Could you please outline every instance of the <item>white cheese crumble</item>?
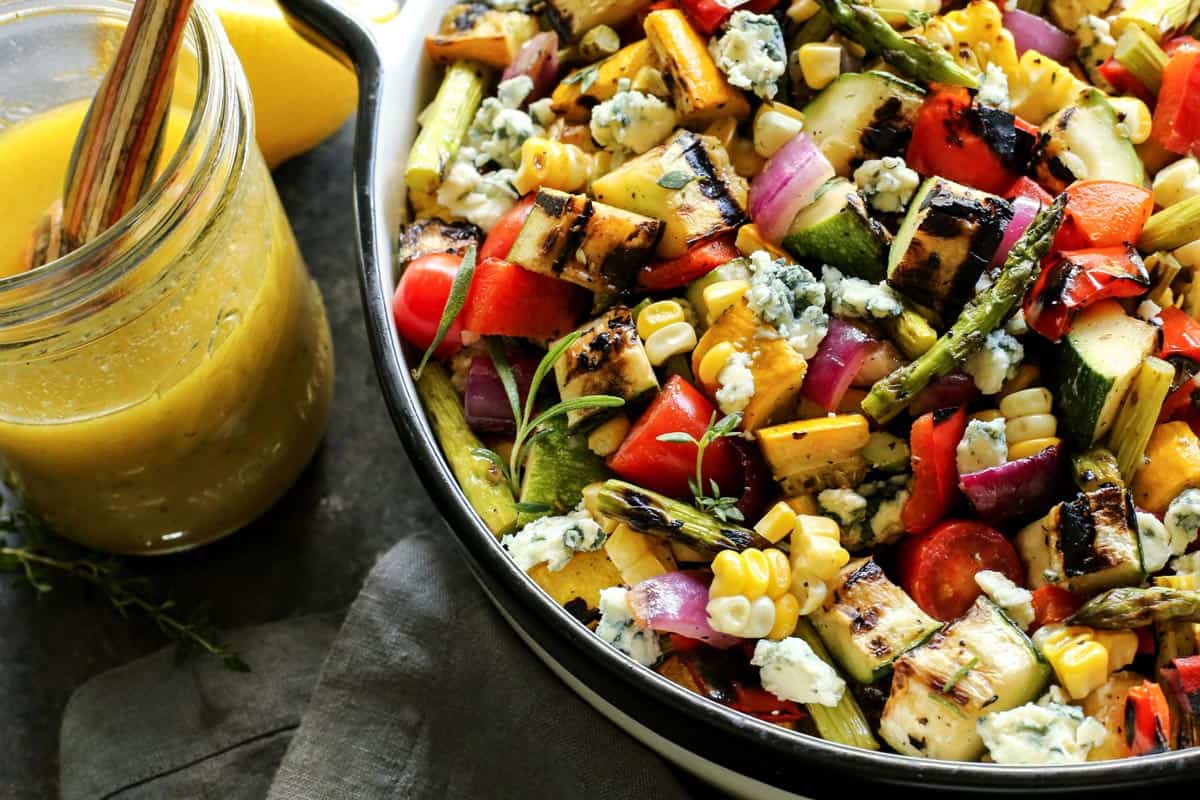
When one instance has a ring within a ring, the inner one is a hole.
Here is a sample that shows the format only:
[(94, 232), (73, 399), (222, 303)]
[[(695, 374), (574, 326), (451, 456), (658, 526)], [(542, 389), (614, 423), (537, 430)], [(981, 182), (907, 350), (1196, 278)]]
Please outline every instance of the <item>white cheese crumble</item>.
[(1149, 299), (1145, 299), (1137, 306), (1136, 313), (1139, 318), (1147, 322), (1153, 322), (1160, 314), (1162, 310), (1161, 306)]
[(1200, 577), (1200, 551), (1195, 552), (1173, 558), (1170, 562), (1170, 566), (1175, 574), (1184, 575), (1195, 575)]
[(1008, 459), (1008, 449), (1006, 435), (1006, 421), (1002, 416), (987, 422), (976, 419), (970, 420), (956, 449), (956, 462), (959, 475), (964, 475), (1005, 464)]
[(871, 206), (882, 212), (901, 212), (907, 207), (920, 182), (919, 174), (907, 166), (902, 157), (889, 157), (867, 160), (853, 172), (854, 182), (862, 195)]
[(812, 357), (828, 331), (829, 318), (823, 309), (826, 301), (826, 286), (802, 266), (787, 263), (783, 260), (772, 260), (768, 252), (756, 251), (748, 258), (751, 270), (750, 288), (746, 294), (748, 307), (766, 324), (756, 334), (762, 338), (783, 338), (806, 359)]
[(824, 266), (822, 276), (830, 302), (830, 309), (833, 314), (840, 317), (868, 319), (872, 318), (881, 319), (899, 316), (904, 309), (899, 297), (893, 289), (884, 282), (875, 284), (856, 277), (844, 276), (840, 270), (830, 266)]
[(1011, 107), (1008, 82), (1006, 73), (994, 63), (989, 63), (982, 78), (976, 99), (979, 104), (1009, 111)]
[(827, 489), (818, 494), (817, 503), (821, 510), (838, 521), (841, 529), (841, 545), (851, 552), (857, 552), (894, 541), (904, 534), (904, 527), (901, 518), (902, 510), (910, 495), (910, 474), (904, 473), (879, 480), (864, 482), (855, 489)]
[(651, 666), (657, 662), (661, 656), (661, 649), (657, 634), (648, 628), (642, 627), (632, 615), (628, 603), (627, 590), (622, 587), (611, 587), (601, 591), (599, 605), (601, 617), (595, 631), (597, 636), (642, 665)]
[(789, 637), (779, 641), (759, 640), (750, 664), (760, 667), (761, 682), (764, 688), (780, 699), (803, 703), (813, 703), (826, 706), (836, 706), (844, 695), (846, 684), (833, 667), (821, 659), (804, 640), (796, 637)]
[(1149, 573), (1157, 572), (1165, 567), (1172, 554), (1169, 535), (1163, 523), (1158, 520), (1156, 516), (1147, 512), (1138, 511), (1136, 515), (1138, 526), (1138, 531), (1144, 570)]
[(824, 490), (819, 493), (817, 499), (819, 507), (824, 511), (837, 518), (842, 528), (849, 528), (862, 522), (866, 519), (867, 499), (854, 490), (848, 489), (833, 488)]
[(476, 152), (475, 165), (479, 168), (491, 162), (500, 168), (515, 169), (519, 163), (521, 148), (526, 139), (545, 134), (545, 128), (519, 107), (533, 90), (533, 81), (527, 76), (518, 76), (503, 82), (498, 86), (496, 96), (484, 99), (473, 120), (466, 137), (465, 144)]
[(1077, 58), (1094, 81), (1099, 75), (1097, 69), (1115, 53), (1116, 41), (1112, 34), (1108, 19), (1093, 15), (1085, 15), (1074, 32), (1074, 37), (1078, 43)]
[(1028, 333), (1029, 329), (1023, 308), (1018, 307), (1014, 313), (1004, 325), (1004, 331), (1013, 336), (1022, 336)]
[(526, 571), (539, 564), (546, 563), (550, 571), (560, 571), (577, 552), (593, 551), (602, 546), (606, 538), (604, 532), (585, 510), (579, 508), (566, 515), (542, 517), (526, 525), (517, 533), (504, 536), (500, 543), (521, 569)]
[(659, 98), (631, 89), (630, 79), (623, 78), (618, 81), (617, 93), (610, 99), (599, 104), (593, 109), (590, 124), (591, 134), (597, 143), (610, 150), (644, 153), (664, 140), (676, 127), (676, 116), (674, 110)]
[(502, 169), (482, 174), (475, 165), (475, 150), (464, 146), (459, 151), (437, 191), (437, 202), (457, 218), (465, 219), (485, 230), (490, 230), (503, 215), (515, 205), (518, 194), (511, 184), (516, 172), (511, 169)]
[(733, 352), (719, 372), (717, 378), (719, 386), (715, 397), (723, 414), (730, 414), (744, 410), (755, 393), (754, 377), (750, 367), (752, 360), (751, 355), (741, 352)]
[(1052, 691), (1035, 703), (1029, 703), (1010, 710), (986, 715), (976, 722), (976, 727), (994, 761), (1001, 764), (1025, 764), (1029, 765), (1081, 763), (1086, 761), (1089, 752), (1107, 738), (1107, 731), (1098, 720), (1085, 716), (1081, 708), (1064, 703), (1062, 695)]
[(1186, 552), (1190, 544), (1196, 540), (1200, 529), (1200, 489), (1191, 488), (1185, 490), (1172, 500), (1164, 516), (1164, 524), (1170, 539), (1170, 550), (1175, 555), (1181, 555)]
[(1024, 350), (1022, 344), (1010, 334), (1001, 329), (990, 332), (982, 346), (967, 359), (964, 365), (964, 371), (971, 376), (982, 393), (986, 395), (997, 394), (1001, 389), (1005, 380), (1014, 376), (1024, 356)]
[(777, 93), (779, 80), (786, 71), (787, 59), (782, 31), (773, 16), (741, 10), (734, 12), (721, 36), (710, 39), (709, 50), (715, 63), (727, 77), (731, 85), (754, 93), (764, 100), (771, 100)]
[(1017, 585), (1002, 573), (992, 570), (984, 570), (974, 574), (975, 581), (979, 588), (1017, 624), (1023, 629), (1028, 629), (1034, 620), (1034, 611), (1032, 603), (1032, 592)]

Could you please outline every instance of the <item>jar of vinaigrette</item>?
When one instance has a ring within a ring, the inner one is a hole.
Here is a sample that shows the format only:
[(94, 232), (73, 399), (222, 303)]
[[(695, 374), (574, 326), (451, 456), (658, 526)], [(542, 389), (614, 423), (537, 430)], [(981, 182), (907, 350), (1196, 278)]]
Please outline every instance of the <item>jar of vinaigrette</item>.
[(191, 548), (226, 535), (260, 515), (288, 488), (311, 458), (323, 434), (332, 394), (333, 356), (323, 302), (304, 264), (254, 136), (251, 97), (238, 61), (214, 14), (198, 2), (187, 25), (158, 177), (139, 203), (113, 227), (83, 247), (36, 270), (23, 271), (23, 252), (35, 223), (61, 192), (74, 140), (90, 101), (117, 47), (132, 5), (114, 0), (67, 3), (8, 0), (0, 4), (0, 364), (0, 462), (5, 480), (52, 529), (84, 545), (121, 554), (159, 553)]

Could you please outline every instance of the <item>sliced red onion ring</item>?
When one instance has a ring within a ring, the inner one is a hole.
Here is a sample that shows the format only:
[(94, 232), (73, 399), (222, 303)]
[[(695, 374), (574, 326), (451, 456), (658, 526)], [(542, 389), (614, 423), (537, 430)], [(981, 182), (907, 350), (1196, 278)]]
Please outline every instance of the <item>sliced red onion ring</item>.
[(743, 489), (736, 506), (749, 525), (757, 520), (766, 509), (772, 486), (771, 474), (757, 447), (740, 438), (727, 439), (734, 447), (742, 464), (742, 481)]
[(1014, 245), (1024, 233), (1042, 206), (1039, 201), (1031, 197), (1023, 195), (1017, 195), (1011, 202), (1013, 209), (1013, 217), (1005, 229), (1001, 242), (988, 268), (993, 268), (1003, 264)]
[[(476, 356), (471, 362), (468, 372), (464, 395), (464, 412), (468, 424), (473, 430), (490, 433), (511, 434), (515, 432), (515, 424), (510, 403), (501, 380), (489, 356)], [(526, 398), (536, 366), (529, 357), (509, 355), (522, 404)]]
[(835, 175), (834, 169), (809, 136), (802, 131), (785, 144), (768, 160), (759, 174), (752, 180), (749, 192), (750, 215), (764, 238), (774, 243), (780, 243), (798, 212), (812, 202), (819, 187)]
[(1018, 56), (1029, 50), (1033, 50), (1063, 64), (1067, 63), (1074, 55), (1077, 43), (1071, 36), (1042, 17), (1016, 9), (1003, 13), (1003, 25), (1013, 36)]
[(980, 395), (972, 377), (963, 373), (952, 373), (936, 379), (915, 396), (910, 406), (910, 416), (918, 417), (926, 413), (945, 408), (956, 408), (970, 403)]
[(1031, 456), (979, 471), (960, 476), (959, 485), (979, 515), (990, 522), (998, 522), (1029, 513), (1040, 513), (1051, 502), (1059, 485), (1063, 448), (1061, 444), (1056, 444)]
[(828, 411), (835, 410), (849, 387), (878, 342), (855, 326), (831, 317), (827, 334), (821, 342), (815, 355), (809, 362), (802, 389), (803, 395)]
[(558, 49), (558, 38), (555, 32), (542, 32), (532, 37), (524, 43), (516, 56), (502, 74), (502, 81), (523, 75), (529, 76), (533, 82), (533, 90), (526, 99), (526, 103), (530, 103), (550, 94), (558, 80), (559, 65), (557, 53)]
[(657, 631), (671, 633), (702, 641), (716, 648), (726, 649), (740, 643), (740, 639), (713, 630), (708, 622), (707, 608), (710, 581), (705, 572), (696, 571), (677, 571), (663, 574), (643, 581), (629, 592), (629, 604), (635, 618), (643, 625)]

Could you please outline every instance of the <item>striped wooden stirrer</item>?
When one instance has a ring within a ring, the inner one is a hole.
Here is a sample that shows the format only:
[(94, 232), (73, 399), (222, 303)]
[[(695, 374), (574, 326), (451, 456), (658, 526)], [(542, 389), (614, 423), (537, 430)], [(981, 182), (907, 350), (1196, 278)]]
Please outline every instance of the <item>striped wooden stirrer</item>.
[(116, 58), (100, 85), (77, 138), (68, 169), (62, 200), (48, 210), (31, 236), (26, 262), (30, 270), (68, 253), (101, 234), (136, 204), (153, 181), (161, 152), (182, 35), (193, 0), (136, 0)]

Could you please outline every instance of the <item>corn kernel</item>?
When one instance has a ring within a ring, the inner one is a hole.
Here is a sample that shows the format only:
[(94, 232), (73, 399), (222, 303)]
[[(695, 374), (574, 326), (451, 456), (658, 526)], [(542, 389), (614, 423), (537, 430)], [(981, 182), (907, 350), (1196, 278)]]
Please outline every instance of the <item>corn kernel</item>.
[(756, 153), (763, 158), (770, 158), (787, 143), (797, 136), (803, 130), (803, 120), (773, 109), (764, 104), (754, 119), (753, 128), (753, 140)]
[(766, 594), (774, 600), (778, 599), (788, 593), (791, 581), (791, 568), (788, 556), (780, 550), (773, 548), (763, 551), (769, 565), (769, 577)]
[(786, 16), (794, 22), (798, 24), (806, 21), (816, 15), (822, 9), (816, 0), (793, 0), (785, 12)]
[(1115, 631), (1095, 630), (1092, 634), (1094, 638), (1108, 653), (1107, 671), (1111, 673), (1128, 666), (1134, 659), (1137, 653), (1138, 645), (1138, 639), (1137, 634), (1130, 630)]
[(1153, 180), (1152, 188), (1156, 204), (1164, 209), (1200, 193), (1200, 164), (1194, 156), (1187, 156), (1159, 170)]
[(1194, 573), (1186, 573), (1177, 575), (1159, 576), (1154, 578), (1154, 585), (1169, 588), (1189, 590), (1194, 590), (1200, 587), (1200, 580)]
[(1063, 442), (1059, 437), (1042, 437), (1016, 443), (1010, 446), (1008, 452), (1009, 461), (1014, 461), (1034, 455)]
[(789, 637), (795, 630), (800, 614), (800, 603), (792, 593), (787, 593), (775, 600), (775, 618), (773, 626), (767, 637), (772, 640), (779, 640)]
[(1043, 413), (1008, 419), (1005, 427), (1007, 440), (1012, 443), (1018, 443), (1033, 439), (1054, 437), (1057, 431), (1057, 421), (1054, 415)]
[(720, 552), (714, 559), (711, 566), (714, 576), (709, 591), (710, 598), (717, 598), (737, 596), (742, 595), (744, 586), (746, 582), (746, 568), (738, 553), (729, 550)]
[(1004, 417), (1015, 418), (1038, 414), (1048, 414), (1052, 411), (1053, 395), (1046, 387), (1035, 387), (1016, 391), (1004, 397), (999, 404), (999, 411)]
[(745, 178), (750, 178), (758, 174), (764, 165), (765, 161), (755, 150), (754, 143), (750, 140), (739, 136), (735, 136), (727, 149), (731, 164), (737, 174)]
[(840, 542), (840, 528), (835, 521), (827, 517), (802, 514), (797, 517), (797, 534), (802, 537), (809, 537), (830, 539), (835, 542)]
[(708, 316), (707, 324), (711, 326), (718, 320), (725, 311), (740, 301), (751, 286), (747, 280), (727, 280), (714, 283), (705, 288), (703, 292), (703, 297)]
[(793, 572), (793, 580), (792, 593), (797, 597), (800, 607), (800, 616), (807, 616), (823, 606), (828, 595), (828, 588), (825, 582), (810, 577), (801, 581), (802, 573)]
[(731, 117), (724, 117), (713, 122), (704, 130), (704, 134), (718, 139), (726, 150), (730, 148), (736, 133), (737, 121)]
[(1081, 699), (1106, 681), (1109, 673), (1109, 652), (1094, 637), (1095, 631), (1084, 626), (1054, 627), (1047, 626), (1035, 639), (1047, 661), (1051, 664), (1060, 683), (1073, 699)]
[(763, 238), (757, 226), (751, 223), (740, 226), (736, 237), (735, 246), (739, 252), (748, 256), (759, 250), (766, 250), (774, 259), (782, 259), (789, 263), (795, 263), (791, 256)]
[(839, 45), (822, 43), (809, 43), (800, 47), (798, 56), (801, 69), (805, 82), (809, 87), (815, 90), (823, 89), (839, 75), (841, 68), (842, 50)]
[(719, 632), (737, 635), (747, 627), (751, 613), (751, 601), (743, 595), (738, 595), (717, 597), (709, 600), (706, 610), (710, 627)]
[(697, 345), (697, 335), (692, 325), (684, 321), (672, 323), (653, 332), (644, 342), (644, 348), (647, 358), (653, 366), (660, 366), (673, 356), (690, 353)]
[(729, 342), (721, 342), (710, 349), (702, 358), (697, 371), (697, 377), (702, 384), (709, 386), (715, 386), (718, 382), (718, 375), (735, 351), (734, 345)]
[(997, 397), (1001, 401), (1009, 395), (1036, 385), (1041, 381), (1040, 368), (1032, 364), (1022, 364), (1014, 376), (1005, 381)]
[(588, 436), (587, 443), (589, 450), (601, 457), (606, 457), (616, 451), (628, 433), (631, 426), (627, 417), (622, 414), (618, 414), (595, 428)]
[(686, 321), (681, 304), (674, 300), (664, 300), (652, 303), (642, 308), (637, 317), (637, 332), (642, 339), (646, 339), (656, 332), (674, 323)]
[(772, 543), (777, 543), (792, 533), (797, 521), (797, 514), (784, 502), (778, 502), (755, 524), (754, 529), (758, 534)]
[(1143, 101), (1135, 97), (1127, 96), (1119, 96), (1106, 98), (1117, 114), (1119, 128), (1123, 129), (1132, 144), (1141, 144), (1149, 138), (1152, 127), (1152, 119), (1151, 112)]
[(748, 548), (740, 553), (744, 569), (744, 580), (741, 592), (752, 599), (765, 595), (771, 578), (771, 569), (769, 560), (764, 552), (755, 548)]
[(821, 537), (812, 537), (806, 541), (804, 549), (796, 555), (793, 561), (794, 565), (803, 565), (803, 569), (820, 579), (826, 581), (831, 581), (837, 576), (838, 572), (849, 560), (849, 554), (837, 541)]

